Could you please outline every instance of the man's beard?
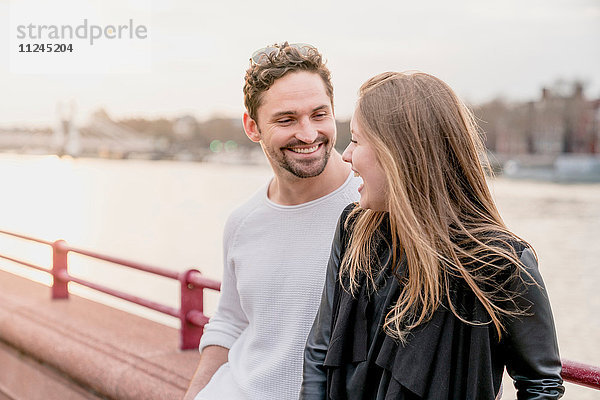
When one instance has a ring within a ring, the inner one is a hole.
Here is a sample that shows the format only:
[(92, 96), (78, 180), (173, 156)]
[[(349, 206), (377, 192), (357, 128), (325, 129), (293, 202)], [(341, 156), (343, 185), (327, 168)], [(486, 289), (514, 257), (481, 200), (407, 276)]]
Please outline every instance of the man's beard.
[[(315, 142), (310, 144), (297, 141), (289, 143), (286, 147), (281, 148), (277, 152), (272, 149), (265, 146), (265, 150), (273, 161), (282, 168), (299, 178), (310, 178), (318, 176), (323, 172), (327, 165), (331, 150), (329, 147), (328, 149), (329, 141), (324, 135), (320, 135)], [(289, 157), (286, 148), (302, 145), (317, 145), (315, 144), (321, 145), (324, 149), (324, 154), (318, 158), (313, 158), (304, 160), (300, 160)]]

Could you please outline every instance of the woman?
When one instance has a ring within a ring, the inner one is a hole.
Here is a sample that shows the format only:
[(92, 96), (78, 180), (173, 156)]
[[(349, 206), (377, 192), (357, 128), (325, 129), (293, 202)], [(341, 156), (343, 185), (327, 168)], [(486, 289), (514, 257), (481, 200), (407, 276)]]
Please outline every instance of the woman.
[(505, 367), (514, 380), (519, 399), (558, 399), (563, 393), (561, 366), (552, 315), (546, 291), (537, 267), (537, 260), (531, 246), (506, 229), (487, 186), (481, 161), (484, 154), (472, 115), (446, 84), (433, 76), (421, 73), (383, 73), (368, 80), (360, 89), (358, 103), (351, 123), (352, 141), (342, 156), (363, 179), (359, 205), (350, 205), (342, 214), (333, 244), (321, 306), (307, 342), (301, 399), (493, 399), (501, 396), (501, 378)]

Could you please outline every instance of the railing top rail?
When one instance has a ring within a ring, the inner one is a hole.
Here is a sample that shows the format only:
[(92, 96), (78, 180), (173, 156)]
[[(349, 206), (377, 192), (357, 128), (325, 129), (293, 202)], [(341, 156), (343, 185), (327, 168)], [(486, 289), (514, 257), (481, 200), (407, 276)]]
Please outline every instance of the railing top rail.
[(203, 277), (199, 271), (191, 271), (188, 276), (187, 283), (193, 284), (197, 286), (201, 286), (213, 290), (220, 291), (221, 283), (218, 281)]
[(71, 252), (120, 265), (158, 275), (177, 280), (179, 279), (179, 275), (177, 272), (162, 268), (128, 260), (121, 258), (102, 254), (92, 251), (71, 246), (64, 242), (57, 242), (56, 244), (60, 250), (67, 252)]
[(600, 367), (599, 367), (565, 359), (561, 360), (563, 369), (562, 374), (563, 379), (566, 381), (577, 384), (600, 390)]
[(53, 242), (48, 241), (20, 234), (7, 231), (4, 230), (0, 230), (0, 233), (6, 235), (15, 237), (30, 241), (32, 241), (52, 246)]

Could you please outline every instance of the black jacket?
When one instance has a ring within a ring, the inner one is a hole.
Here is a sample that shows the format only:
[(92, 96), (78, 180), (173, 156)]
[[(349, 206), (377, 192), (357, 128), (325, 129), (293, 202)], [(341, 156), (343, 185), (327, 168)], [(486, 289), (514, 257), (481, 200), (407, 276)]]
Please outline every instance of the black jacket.
[[(321, 305), (306, 344), (303, 381), (299, 399), (386, 399), (494, 399), (499, 391), (504, 365), (515, 382), (519, 399), (559, 399), (564, 391), (560, 375), (561, 367), (553, 319), (545, 288), (532, 252), (529, 248), (520, 249), (520, 258), (537, 284), (525, 281), (523, 301), (530, 305), (526, 315), (510, 320), (501, 341), (497, 341), (492, 324), (476, 326), (463, 323), (445, 307), (440, 307), (434, 314), (431, 320), (412, 331), (405, 345), (400, 344), (382, 331), (382, 324), (388, 309), (397, 299), (400, 289), (398, 281), (394, 276), (381, 275), (377, 293), (353, 296), (342, 289), (338, 279), (339, 265), (344, 253), (349, 233), (344, 230), (344, 222), (352, 206), (348, 206), (340, 218), (332, 248)], [(469, 310), (471, 320), (486, 320), (485, 310), (472, 294), (465, 292), (458, 302), (463, 309)], [(378, 257), (384, 264), (390, 253), (386, 245), (378, 248)]]

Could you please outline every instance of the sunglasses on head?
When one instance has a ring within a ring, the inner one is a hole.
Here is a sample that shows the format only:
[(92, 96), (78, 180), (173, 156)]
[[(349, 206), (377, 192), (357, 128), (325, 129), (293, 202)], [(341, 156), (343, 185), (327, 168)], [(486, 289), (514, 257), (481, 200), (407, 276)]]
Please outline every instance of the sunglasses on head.
[(309, 44), (303, 43), (293, 43), (285, 45), (277, 46), (268, 46), (255, 51), (252, 55), (250, 61), (255, 64), (260, 65), (267, 63), (271, 59), (279, 54), (281, 50), (289, 47), (297, 50), (301, 55), (306, 56), (311, 50), (315, 51), (317, 49), (315, 47)]

